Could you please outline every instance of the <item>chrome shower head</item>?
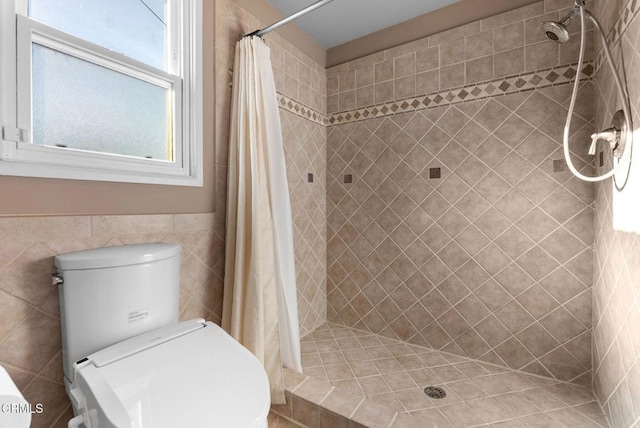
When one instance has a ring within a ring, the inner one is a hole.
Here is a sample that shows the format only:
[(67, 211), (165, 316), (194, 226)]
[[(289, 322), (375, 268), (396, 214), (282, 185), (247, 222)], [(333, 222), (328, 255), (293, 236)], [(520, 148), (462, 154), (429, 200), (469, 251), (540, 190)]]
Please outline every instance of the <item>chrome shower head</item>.
[(543, 31), (544, 31), (547, 38), (551, 40), (562, 44), (568, 42), (570, 38), (569, 33), (565, 25), (561, 22), (549, 21), (544, 21), (542, 27)]
[(574, 18), (580, 14), (581, 8), (585, 6), (585, 0), (576, 0), (575, 4), (568, 14), (559, 21), (545, 21), (542, 25), (542, 29), (550, 40), (563, 44), (569, 42), (570, 36), (567, 27)]

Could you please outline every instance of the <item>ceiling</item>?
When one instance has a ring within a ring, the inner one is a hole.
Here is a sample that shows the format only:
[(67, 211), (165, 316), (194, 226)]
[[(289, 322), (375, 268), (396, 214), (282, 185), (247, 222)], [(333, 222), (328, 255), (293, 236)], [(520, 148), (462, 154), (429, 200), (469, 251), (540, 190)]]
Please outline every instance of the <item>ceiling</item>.
[[(294, 21), (299, 27), (310, 35), (327, 50), (331, 48), (399, 23), (457, 2), (462, 0), (336, 0)], [(316, 0), (267, 0), (286, 16), (290, 15), (316, 2)]]

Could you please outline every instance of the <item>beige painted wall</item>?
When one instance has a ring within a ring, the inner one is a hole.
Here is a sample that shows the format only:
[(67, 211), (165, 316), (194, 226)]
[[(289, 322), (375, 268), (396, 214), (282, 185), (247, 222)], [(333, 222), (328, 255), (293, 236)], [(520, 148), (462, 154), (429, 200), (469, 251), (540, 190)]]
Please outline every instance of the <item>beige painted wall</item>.
[(72, 180), (67, 180), (0, 176), (0, 216), (103, 214), (153, 214), (213, 212), (215, 196), (214, 139), (214, 14), (214, 2), (209, 0), (203, 2), (203, 22), (204, 130), (203, 144), (204, 154), (204, 187), (171, 186)]

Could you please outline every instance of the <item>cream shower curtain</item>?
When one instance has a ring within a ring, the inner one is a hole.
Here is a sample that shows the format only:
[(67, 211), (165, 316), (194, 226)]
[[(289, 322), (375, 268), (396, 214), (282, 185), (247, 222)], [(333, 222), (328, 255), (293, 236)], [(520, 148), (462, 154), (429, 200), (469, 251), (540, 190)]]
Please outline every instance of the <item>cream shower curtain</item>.
[(301, 371), (298, 317), (293, 244), (292, 221), (279, 112), (269, 49), (259, 37), (242, 38), (236, 45), (230, 133), (227, 208), (226, 257), (222, 327), (257, 356), (264, 365), (270, 380), (272, 404), (284, 403), (282, 365)]

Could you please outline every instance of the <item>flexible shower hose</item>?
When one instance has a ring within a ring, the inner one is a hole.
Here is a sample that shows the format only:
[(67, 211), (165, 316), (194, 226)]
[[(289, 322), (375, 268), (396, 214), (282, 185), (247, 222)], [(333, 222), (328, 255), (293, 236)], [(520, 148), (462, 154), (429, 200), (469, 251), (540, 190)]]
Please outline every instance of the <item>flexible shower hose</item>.
[[(621, 170), (621, 169), (630, 159), (633, 140), (633, 131), (631, 127), (631, 118), (628, 98), (623, 88), (622, 82), (616, 68), (602, 28), (596, 18), (582, 6), (580, 6), (581, 28), (581, 43), (577, 73), (574, 85), (566, 123), (564, 130), (563, 141), (564, 154), (569, 168), (574, 175), (580, 179), (589, 182), (598, 182), (608, 179)], [(583, 67), (586, 41), (586, 29), (585, 14), (591, 19), (600, 35), (605, 54), (614, 78), (619, 95), (623, 105), (623, 110), (627, 125), (627, 140), (623, 155), (617, 165), (608, 172), (600, 176), (593, 177), (584, 175), (580, 173), (572, 162), (569, 147), (569, 133), (576, 100), (580, 83), (580, 75)]]

